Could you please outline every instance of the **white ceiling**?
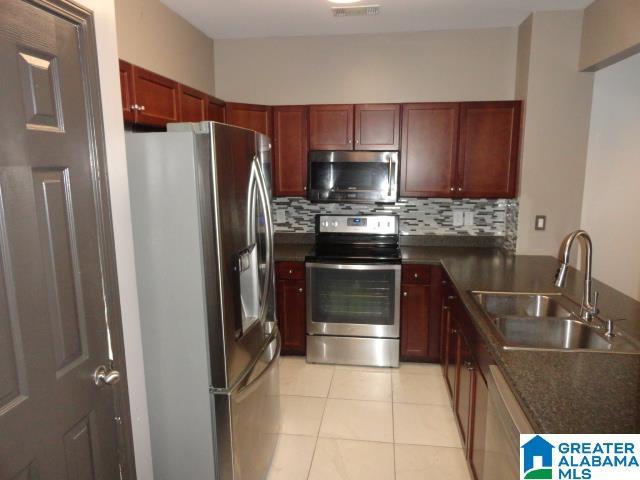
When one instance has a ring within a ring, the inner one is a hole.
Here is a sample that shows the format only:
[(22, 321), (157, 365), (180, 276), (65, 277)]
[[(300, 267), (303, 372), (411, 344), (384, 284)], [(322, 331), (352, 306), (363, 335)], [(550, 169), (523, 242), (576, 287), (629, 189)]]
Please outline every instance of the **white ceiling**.
[(533, 11), (582, 9), (594, 0), (361, 0), (358, 5), (376, 4), (382, 6), (379, 16), (334, 18), (330, 10), (331, 4), (326, 0), (160, 0), (166, 5), (212, 38), (239, 38), (308, 35), (321, 35), (367, 33), (379, 33), (509, 26), (517, 26)]

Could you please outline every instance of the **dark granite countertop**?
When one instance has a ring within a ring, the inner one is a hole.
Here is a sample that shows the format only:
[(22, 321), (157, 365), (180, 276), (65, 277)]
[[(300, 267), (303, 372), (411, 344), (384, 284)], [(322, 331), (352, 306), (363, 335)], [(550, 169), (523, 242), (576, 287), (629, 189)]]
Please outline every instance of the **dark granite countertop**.
[[(450, 276), (469, 315), (535, 429), (540, 433), (640, 433), (640, 355), (583, 352), (503, 351), (486, 317), (469, 294), (470, 290), (563, 292), (575, 300), (580, 300), (582, 292), (582, 274), (573, 270), (569, 272), (566, 288), (560, 289), (553, 286), (553, 279), (557, 266), (557, 260), (549, 256), (515, 256), (496, 248), (402, 246), (403, 263), (441, 264)], [(616, 325), (640, 339), (640, 303), (594, 279), (594, 289), (600, 293), (599, 304), (602, 316), (618, 319), (625, 318)], [(275, 260), (302, 261), (313, 245), (306, 243), (276, 244)]]

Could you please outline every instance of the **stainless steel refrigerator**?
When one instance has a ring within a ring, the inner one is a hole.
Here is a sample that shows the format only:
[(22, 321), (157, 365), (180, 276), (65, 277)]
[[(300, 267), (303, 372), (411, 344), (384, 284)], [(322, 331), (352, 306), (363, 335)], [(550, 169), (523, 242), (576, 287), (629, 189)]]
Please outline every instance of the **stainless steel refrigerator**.
[(213, 122), (170, 124), (166, 133), (127, 133), (126, 143), (146, 385), (155, 480), (194, 479), (249, 480), (265, 478), (276, 444), (279, 423), (278, 368), (280, 341), (274, 309), (273, 225), (270, 208), (271, 145), (268, 137), (254, 131)]

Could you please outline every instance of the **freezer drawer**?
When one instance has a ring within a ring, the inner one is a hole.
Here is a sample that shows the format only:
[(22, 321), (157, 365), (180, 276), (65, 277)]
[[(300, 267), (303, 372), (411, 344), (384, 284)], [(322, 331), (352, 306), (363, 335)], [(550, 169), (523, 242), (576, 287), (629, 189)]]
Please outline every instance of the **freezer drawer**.
[(219, 480), (262, 480), (266, 478), (277, 442), (280, 419), (279, 386), (279, 359), (281, 343), (279, 332), (275, 331), (272, 338), (251, 370), (238, 385), (229, 392), (214, 393), (213, 398), (215, 411), (216, 431), (216, 453), (218, 458)]

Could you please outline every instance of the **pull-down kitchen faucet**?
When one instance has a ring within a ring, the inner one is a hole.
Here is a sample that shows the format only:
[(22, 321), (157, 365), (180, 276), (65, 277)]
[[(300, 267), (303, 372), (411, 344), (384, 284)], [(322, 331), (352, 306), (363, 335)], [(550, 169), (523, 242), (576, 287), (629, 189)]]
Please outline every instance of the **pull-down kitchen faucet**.
[(584, 250), (585, 258), (584, 266), (585, 270), (583, 294), (580, 315), (583, 320), (590, 321), (597, 315), (599, 311), (597, 307), (598, 295), (597, 291), (592, 293), (592, 242), (588, 233), (583, 230), (576, 230), (567, 236), (562, 242), (558, 258), (560, 263), (556, 276), (555, 286), (562, 287), (565, 285), (567, 273), (569, 265), (571, 248), (575, 239), (579, 239)]

